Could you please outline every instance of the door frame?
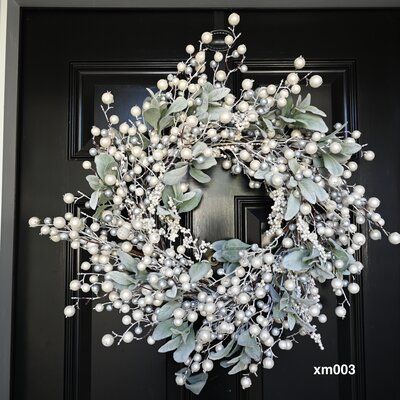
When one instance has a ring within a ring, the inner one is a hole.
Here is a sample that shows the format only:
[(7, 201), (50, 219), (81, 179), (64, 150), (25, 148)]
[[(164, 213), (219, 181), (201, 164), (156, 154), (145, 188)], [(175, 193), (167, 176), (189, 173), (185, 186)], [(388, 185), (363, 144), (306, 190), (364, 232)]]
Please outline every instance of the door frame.
[(0, 330), (2, 339), (0, 343), (0, 399), (11, 399), (12, 359), (14, 262), (16, 211), (16, 185), (18, 177), (17, 149), (18, 139), (18, 121), (19, 51), (20, 21), (21, 12), (25, 8), (126, 8), (135, 9), (151, 8), (164, 9), (169, 8), (196, 9), (202, 8), (218, 10), (235, 9), (235, 10), (255, 8), (264, 9), (333, 9), (356, 8), (377, 8), (381, 9), (400, 8), (400, 0), (345, 0), (338, 5), (338, 0), (269, 0), (267, 6), (263, 0), (203, 0), (201, 5), (188, 6), (186, 0), (151, 0), (115, 0), (111, 3), (103, 0), (0, 0), (0, 262), (0, 281), (2, 285), (0, 292)]

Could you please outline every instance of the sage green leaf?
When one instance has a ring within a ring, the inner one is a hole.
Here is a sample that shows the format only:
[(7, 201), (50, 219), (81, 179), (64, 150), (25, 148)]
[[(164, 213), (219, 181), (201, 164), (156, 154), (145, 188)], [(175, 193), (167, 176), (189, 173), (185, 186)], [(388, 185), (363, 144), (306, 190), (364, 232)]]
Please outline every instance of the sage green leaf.
[(172, 316), (173, 312), (175, 309), (180, 307), (181, 303), (177, 301), (170, 301), (166, 303), (159, 309), (159, 311), (157, 315), (157, 319), (160, 321), (164, 321), (168, 319)]
[(218, 360), (228, 356), (228, 355), (236, 343), (235, 340), (231, 340), (222, 350), (215, 352), (211, 352), (209, 356), (210, 359), (213, 360)]
[(263, 117), (262, 118), (262, 119), (265, 124), (266, 125), (268, 130), (273, 131), (274, 131), (274, 126), (272, 122), (269, 118)]
[(206, 157), (204, 161), (201, 163), (197, 162), (199, 161), (194, 161), (193, 164), (194, 167), (199, 170), (205, 170), (210, 168), (216, 165), (217, 163), (216, 159), (213, 157)]
[(288, 163), (289, 167), (293, 174), (295, 174), (299, 171), (300, 167), (300, 165), (297, 161), (296, 158), (293, 158), (288, 161)]
[(152, 126), (153, 128), (157, 128), (158, 122), (161, 116), (161, 113), (159, 108), (149, 108), (143, 112), (143, 115), (145, 122)]
[(215, 250), (216, 251), (222, 250), (224, 247), (227, 241), (225, 240), (221, 240), (214, 242), (211, 244), (211, 248)]
[(326, 201), (329, 197), (328, 193), (325, 190), (325, 189), (321, 187), (321, 186), (314, 182), (315, 193), (318, 200), (322, 202), (322, 201)]
[(285, 216), (285, 220), (288, 221), (295, 217), (298, 213), (300, 208), (300, 200), (291, 193), (289, 196)]
[(161, 133), (165, 128), (166, 128), (172, 125), (172, 124), (174, 120), (173, 116), (169, 115), (167, 115), (163, 117), (159, 120), (158, 128)]
[(324, 166), (329, 172), (331, 174), (335, 176), (340, 176), (343, 174), (344, 168), (335, 158), (335, 157), (327, 153), (323, 153), (322, 156), (324, 164)]
[(256, 361), (260, 361), (261, 357), (262, 351), (258, 344), (256, 342), (256, 345), (248, 347), (245, 347), (245, 351), (248, 356), (252, 359)]
[(208, 96), (207, 93), (203, 93), (201, 96), (201, 98), (202, 102), (200, 106), (198, 106), (196, 110), (196, 114), (200, 120), (207, 120), (208, 115), (207, 112), (209, 104), (208, 100)]
[(227, 96), (230, 92), (230, 89), (226, 87), (221, 87), (223, 88), (217, 88), (212, 90), (208, 95), (208, 100), (211, 102), (213, 102), (221, 100)]
[(219, 121), (220, 115), (227, 110), (225, 107), (220, 107), (210, 106), (208, 110), (208, 117), (210, 121)]
[(195, 335), (193, 329), (192, 329), (189, 334), (186, 340), (186, 342), (181, 343), (181, 345), (177, 348), (173, 354), (173, 357), (176, 362), (181, 363), (185, 362), (189, 357), (195, 348)]
[(170, 198), (174, 199), (175, 197), (173, 186), (165, 186), (165, 187), (162, 193), (162, 199), (165, 207), (169, 208), (168, 204), (169, 198)]
[(190, 200), (194, 197), (195, 197), (196, 193), (195, 191), (190, 191), (183, 194), (177, 198), (180, 202), (184, 202)]
[(208, 378), (208, 374), (206, 373), (199, 373), (201, 374), (194, 375), (190, 375), (187, 379), (185, 383), (185, 387), (192, 392), (197, 395), (200, 394), (201, 391), (204, 387), (206, 383)]
[(304, 198), (309, 202), (312, 204), (316, 203), (317, 196), (316, 198), (315, 184), (311, 179), (307, 178), (306, 178), (299, 181), (298, 180), (298, 185), (301, 193)]
[(282, 264), (285, 269), (297, 272), (301, 272), (306, 270), (310, 268), (309, 267), (302, 259), (308, 255), (308, 251), (306, 250), (293, 250), (285, 255), (282, 260)]
[(253, 177), (256, 179), (264, 180), (265, 179), (265, 175), (270, 171), (268, 169), (262, 170), (264, 169), (258, 169), (255, 173)]
[(166, 185), (174, 185), (180, 183), (181, 181), (185, 176), (188, 170), (188, 165), (184, 165), (184, 166), (171, 170), (165, 173), (163, 180)]
[(295, 123), (297, 120), (293, 118), (286, 117), (282, 115), (280, 115), (279, 118), (285, 122), (288, 123)]
[(111, 271), (107, 273), (107, 276), (113, 281), (121, 285), (127, 286), (136, 282), (134, 278), (131, 276), (125, 273), (118, 271)]
[(237, 343), (241, 346), (245, 347), (249, 347), (256, 346), (257, 344), (257, 342), (255, 338), (251, 336), (248, 330), (246, 330), (240, 334), (237, 340)]
[[(251, 246), (243, 242), (238, 239), (231, 239), (227, 241), (221, 251), (220, 255), (224, 261), (230, 262), (233, 263), (237, 262), (242, 258), (238, 255), (240, 251), (248, 249)], [(215, 252), (214, 257), (218, 256)]]
[[(309, 106), (310, 106), (311, 102), (311, 95), (308, 93), (304, 99), (297, 105), (297, 108), (301, 108), (303, 109)], [(301, 99), (301, 96), (298, 97)]]
[(318, 131), (322, 133), (326, 133), (328, 130), (328, 128), (323, 120), (320, 116), (309, 113), (296, 113), (293, 117), (301, 126), (309, 130)]
[(118, 250), (117, 254), (119, 258), (121, 263), (125, 268), (127, 270), (134, 273), (138, 273), (137, 265), (139, 261), (139, 259), (133, 257), (127, 253), (121, 250)]
[(246, 370), (248, 366), (249, 365), (242, 362), (240, 362), (236, 364), (228, 373), (230, 375), (236, 374), (241, 371)]
[(175, 299), (177, 295), (177, 287), (178, 286), (174, 285), (172, 287), (165, 292), (166, 296), (171, 299)]
[(192, 148), (192, 153), (193, 157), (196, 157), (203, 153), (208, 147), (206, 143), (202, 142), (199, 141), (194, 144)]
[(211, 264), (207, 261), (203, 260), (192, 265), (189, 270), (189, 275), (191, 279), (191, 282), (196, 282), (200, 280), (205, 277), (210, 270), (211, 268)]
[(112, 169), (116, 167), (117, 167), (117, 163), (114, 158), (110, 155), (105, 153), (100, 153), (102, 154), (98, 154), (95, 158), (96, 170), (100, 178), (104, 181), (105, 176), (108, 174), (112, 174), (116, 175), (116, 169)]
[(89, 203), (90, 208), (94, 210), (96, 209), (98, 203), (99, 197), (99, 191), (94, 191), (91, 195)]
[(158, 352), (163, 353), (164, 353), (175, 350), (176, 349), (181, 345), (182, 341), (182, 340), (181, 336), (178, 336), (174, 338), (165, 343), (165, 344), (158, 349)]
[(190, 200), (184, 201), (178, 206), (178, 212), (181, 213), (192, 211), (194, 209), (198, 206), (202, 198), (202, 191), (199, 189), (193, 189), (195, 190), (191, 191), (195, 193), (193, 197)]
[(100, 205), (102, 206), (98, 206), (95, 213), (94, 212), (93, 218), (96, 219), (100, 218), (103, 212), (107, 207), (106, 205)]
[(287, 316), (287, 321), (289, 326), (289, 330), (292, 331), (294, 328), (296, 324), (296, 320), (295, 316), (291, 313), (288, 313)]
[(173, 318), (166, 320), (159, 323), (154, 330), (152, 336), (156, 341), (164, 339), (172, 335), (171, 329), (175, 326), (173, 322)]
[(167, 114), (167, 115), (170, 114), (176, 113), (182, 111), (187, 108), (188, 104), (186, 99), (183, 97), (177, 97), (168, 109)]
[(89, 175), (85, 177), (87, 178), (86, 179), (89, 184), (89, 185), (93, 190), (97, 190), (101, 189), (104, 185), (102, 181), (95, 175)]
[(240, 240), (235, 238), (236, 239), (231, 239), (227, 241), (226, 240), (225, 249), (230, 250), (240, 250), (247, 249), (251, 246), (250, 245), (245, 243)]
[(318, 115), (325, 117), (327, 116), (326, 113), (321, 110), (320, 111), (317, 107), (310, 105), (306, 107), (305, 106), (305, 111), (313, 114)]
[(197, 181), (201, 183), (207, 183), (211, 181), (211, 180), (210, 176), (203, 172), (195, 168), (191, 167), (190, 166), (189, 172), (192, 177)]
[(343, 142), (341, 143), (342, 149), (342, 153), (346, 154), (347, 155), (351, 155), (356, 153), (360, 151), (362, 147), (360, 144), (356, 143)]

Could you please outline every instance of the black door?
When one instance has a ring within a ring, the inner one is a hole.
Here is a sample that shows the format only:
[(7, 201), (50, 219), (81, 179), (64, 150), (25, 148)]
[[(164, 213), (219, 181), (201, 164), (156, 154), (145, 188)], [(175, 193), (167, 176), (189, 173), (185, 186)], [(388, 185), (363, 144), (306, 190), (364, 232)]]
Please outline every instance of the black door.
[[(60, 215), (65, 212), (61, 198), (63, 193), (86, 187), (80, 163), (89, 157), (90, 126), (101, 119), (97, 101), (106, 89), (118, 93), (117, 107), (120, 115), (128, 114), (130, 106), (143, 100), (146, 87), (151, 87), (162, 76), (175, 69), (176, 61), (183, 57), (185, 44), (194, 42), (202, 32), (223, 27), (229, 13), (224, 11), (145, 11), (41, 10), (23, 10), (22, 21), (20, 100), (19, 173), (18, 191), (19, 197), (15, 293), (14, 358), (13, 394), (16, 400), (100, 400), (114, 398), (143, 400), (182, 399), (196, 398), (192, 394), (175, 386), (174, 375), (177, 366), (155, 348), (138, 342), (105, 349), (101, 344), (101, 336), (117, 321), (112, 313), (96, 314), (89, 306), (83, 307), (76, 318), (65, 320), (62, 311), (70, 293), (67, 284), (76, 272), (80, 256), (60, 245), (53, 245), (26, 227), (29, 216)], [(260, 84), (278, 81), (292, 67), (289, 61), (302, 53), (309, 61), (306, 68), (324, 76), (326, 82), (316, 95), (315, 103), (328, 112), (330, 125), (338, 121), (348, 121), (350, 128), (363, 130), (363, 142), (378, 152), (375, 163), (363, 166), (357, 180), (384, 200), (381, 211), (394, 229), (399, 226), (399, 175), (400, 115), (397, 97), (400, 88), (398, 76), (399, 54), (396, 49), (399, 37), (400, 13), (396, 11), (254, 11), (241, 12), (243, 39), (248, 47), (248, 75)], [(327, 400), (377, 399), (384, 393), (388, 399), (396, 397), (399, 354), (399, 345), (395, 336), (400, 327), (398, 308), (400, 302), (398, 252), (384, 242), (368, 246), (369, 256), (362, 255), (366, 266), (362, 281), (362, 294), (354, 300), (349, 318), (342, 322), (333, 317), (334, 302), (329, 286), (323, 293), (324, 301), (333, 316), (321, 329), (326, 350), (322, 351), (309, 340), (304, 340), (294, 351), (281, 354), (275, 368), (262, 373), (249, 391), (243, 392), (235, 376), (227, 378), (225, 371), (215, 370), (199, 399), (295, 399), (323, 398)], [(211, 240), (236, 236), (245, 241), (258, 242), (266, 215), (264, 194), (248, 190), (245, 182), (214, 169), (213, 174), (219, 183), (209, 188), (200, 209), (188, 218), (196, 234)], [(356, 375), (314, 376), (314, 366), (332, 366), (336, 364), (355, 364)]]

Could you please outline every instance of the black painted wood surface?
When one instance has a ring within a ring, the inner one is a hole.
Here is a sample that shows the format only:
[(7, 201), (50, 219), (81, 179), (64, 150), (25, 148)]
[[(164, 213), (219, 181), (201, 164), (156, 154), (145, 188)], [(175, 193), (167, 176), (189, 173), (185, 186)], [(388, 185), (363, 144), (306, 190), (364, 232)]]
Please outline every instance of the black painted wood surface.
[[(185, 11), (41, 10), (23, 10), (22, 20), (19, 139), (18, 220), (16, 243), (14, 318), (14, 368), (13, 391), (15, 400), (99, 400), (117, 398), (140, 400), (187, 399), (274, 400), (322, 398), (326, 400), (376, 400), (381, 393), (392, 399), (396, 397), (399, 356), (399, 345), (394, 336), (400, 327), (398, 307), (400, 302), (398, 250), (384, 242), (368, 244), (369, 256), (361, 255), (365, 264), (361, 295), (354, 298), (349, 318), (342, 323), (333, 316), (335, 300), (329, 287), (322, 291), (329, 322), (321, 328), (326, 349), (323, 353), (309, 339), (304, 339), (290, 352), (281, 352), (274, 369), (263, 373), (248, 392), (242, 392), (237, 377), (228, 377), (218, 369), (212, 374), (203, 393), (197, 397), (176, 387), (174, 380), (175, 363), (144, 343), (123, 344), (119, 347), (105, 348), (99, 343), (103, 333), (121, 322), (119, 316), (108, 313), (92, 313), (90, 307), (83, 307), (77, 318), (65, 320), (61, 311), (70, 294), (67, 283), (75, 274), (79, 255), (60, 244), (53, 244), (27, 228), (27, 219), (33, 215), (44, 217), (63, 214), (62, 193), (86, 187), (81, 161), (87, 157), (89, 130), (93, 120), (100, 124), (99, 95), (107, 88), (113, 91), (121, 118), (127, 113), (131, 105), (143, 99), (145, 86), (154, 84), (159, 77), (174, 69), (175, 62), (184, 56), (184, 46), (196, 40), (203, 31), (219, 28), (229, 13), (222, 11)], [(291, 66), (290, 60), (301, 54), (310, 61), (306, 67), (321, 73), (325, 79), (325, 85), (313, 94), (316, 103), (330, 114), (329, 123), (347, 120), (351, 127), (363, 130), (362, 141), (378, 152), (374, 164), (362, 163), (357, 181), (368, 185), (370, 194), (383, 198), (382, 213), (393, 230), (399, 227), (399, 150), (400, 113), (397, 97), (399, 90), (398, 68), (400, 56), (396, 49), (399, 37), (400, 12), (396, 11), (260, 11), (241, 11), (243, 39), (247, 45), (249, 72), (245, 75), (255, 79), (259, 84), (276, 82)], [(269, 205), (262, 192), (249, 190), (245, 179), (233, 177), (215, 166), (212, 173), (214, 184), (209, 184), (202, 205), (188, 220), (196, 234), (210, 241), (235, 236), (245, 240), (258, 241), (264, 227)], [(354, 363), (358, 373), (354, 376), (313, 376), (313, 366)], [(239, 82), (235, 80), (231, 85), (237, 91)]]

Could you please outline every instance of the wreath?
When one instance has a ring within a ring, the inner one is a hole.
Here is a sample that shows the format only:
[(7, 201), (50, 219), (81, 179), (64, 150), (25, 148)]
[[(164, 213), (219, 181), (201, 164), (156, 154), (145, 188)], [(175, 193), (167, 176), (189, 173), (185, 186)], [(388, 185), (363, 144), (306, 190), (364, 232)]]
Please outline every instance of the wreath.
[[(91, 212), (47, 218), (42, 222), (35, 216), (29, 220), (30, 226), (37, 227), (54, 242), (68, 241), (73, 249), (83, 248), (89, 255), (88, 260), (81, 263), (78, 276), (68, 285), (76, 294), (64, 311), (66, 317), (73, 317), (81, 300), (94, 300), (96, 312), (117, 310), (125, 327), (122, 333), (109, 332), (101, 338), (104, 346), (144, 339), (151, 345), (162, 341), (159, 353), (173, 352), (173, 359), (184, 366), (176, 372), (176, 383), (198, 394), (205, 385), (208, 375), (217, 360), (231, 375), (242, 371), (241, 386), (248, 389), (259, 368), (273, 369), (278, 350), (291, 350), (298, 336), (309, 335), (322, 350), (323, 346), (316, 324), (327, 322), (320, 301), (319, 286), (328, 280), (339, 301), (334, 313), (340, 318), (345, 317), (350, 294), (356, 294), (360, 289), (357, 278), (364, 266), (354, 256), (367, 240), (359, 225), (365, 225), (372, 240), (380, 240), (383, 232), (394, 245), (400, 242), (400, 233), (389, 233), (384, 229), (385, 221), (376, 210), (381, 202), (375, 197), (366, 198), (364, 186), (347, 183), (359, 166), (352, 157), (357, 155), (368, 161), (373, 160), (374, 153), (356, 142), (362, 134), (357, 130), (349, 132), (344, 124), (337, 123), (330, 134), (324, 121), (325, 113), (311, 104), (311, 96), (302, 94), (306, 89), (320, 87), (323, 79), (318, 75), (300, 73), (306, 62), (301, 56), (294, 60), (294, 71), (277, 85), (253, 88), (253, 80), (243, 79), (240, 92), (236, 97), (226, 85), (232, 74), (248, 71), (245, 63), (246, 45), (237, 43), (240, 36), (235, 30), (241, 18), (234, 12), (229, 17), (229, 32), (224, 39), (226, 50), (216, 50), (213, 45), (213, 33), (203, 32), (197, 50), (192, 44), (186, 47), (187, 61), (177, 63), (177, 72), (157, 81), (158, 92), (151, 91), (141, 107), (132, 106), (130, 121), (120, 123), (119, 117), (112, 113), (114, 97), (109, 91), (102, 95), (102, 108), (107, 124), (106, 128), (92, 127), (94, 165), (88, 159), (81, 165), (91, 173), (85, 178), (93, 191), (89, 197), (82, 193), (64, 195), (64, 203), (72, 204), (83, 200)], [(182, 214), (192, 211), (201, 204), (202, 190), (189, 188), (192, 179), (206, 186), (211, 180), (209, 170), (218, 164), (234, 175), (244, 174), (248, 177), (250, 189), (264, 188), (273, 203), (268, 218), (268, 230), (262, 235), (262, 245), (244, 243), (236, 238), (209, 243), (193, 234), (183, 223)]]

